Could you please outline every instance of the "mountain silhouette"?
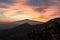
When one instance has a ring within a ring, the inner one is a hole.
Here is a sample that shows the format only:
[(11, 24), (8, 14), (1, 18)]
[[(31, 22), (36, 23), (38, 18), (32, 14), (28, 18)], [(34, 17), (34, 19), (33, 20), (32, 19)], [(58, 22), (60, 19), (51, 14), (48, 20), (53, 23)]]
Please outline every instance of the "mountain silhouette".
[[(37, 27), (32, 32), (28, 33), (28, 35), (30, 39), (34, 39), (34, 40), (60, 40), (60, 18), (56, 18), (49, 21), (43, 24), (40, 25), (38, 24), (38, 25), (36, 25), (34, 27)], [(36, 29), (38, 29), (36, 30)], [(39, 30), (37, 31), (37, 30)]]
[(20, 24), (28, 23), (28, 24), (32, 25), (41, 24), (45, 22), (34, 21), (34, 20), (25, 19), (25, 20), (16, 21), (15, 23)]
[(0, 30), (13, 28), (18, 26), (19, 25), (23, 25), (21, 24), (27, 23), (31, 25), (42, 24), (45, 22), (33, 21), (35, 20), (24, 19), (26, 20), (14, 21), (16, 22), (4, 23), (0, 23)]
[[(4, 30), (0, 30), (0, 40), (60, 40), (60, 18), (54, 18), (56, 19), (51, 19), (51, 20), (47, 22), (42, 24), (38, 24), (32, 25), (27, 22), (24, 20), (23, 19), (24, 23), (19, 25), (16, 27)], [(28, 21), (30, 21), (29, 19)], [(20, 22), (20, 21), (19, 20), (19, 22)]]

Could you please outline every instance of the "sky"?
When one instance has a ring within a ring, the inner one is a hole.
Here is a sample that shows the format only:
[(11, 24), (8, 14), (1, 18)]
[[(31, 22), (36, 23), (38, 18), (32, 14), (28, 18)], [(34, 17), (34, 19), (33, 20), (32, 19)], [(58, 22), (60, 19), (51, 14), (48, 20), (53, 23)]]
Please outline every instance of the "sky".
[(55, 18), (60, 17), (60, 0), (0, 0), (0, 22), (10, 22), (22, 20), (27, 19), (39, 21), (46, 22), (50, 20)]

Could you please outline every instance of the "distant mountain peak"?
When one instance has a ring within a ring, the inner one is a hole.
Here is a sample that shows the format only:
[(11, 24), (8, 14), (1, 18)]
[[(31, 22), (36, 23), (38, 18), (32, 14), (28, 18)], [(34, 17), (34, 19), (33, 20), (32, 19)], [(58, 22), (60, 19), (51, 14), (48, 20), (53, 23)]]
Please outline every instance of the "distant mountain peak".
[(28, 23), (23, 23), (25, 24), (21, 24), (24, 25), (31, 25)]
[(24, 20), (28, 20), (30, 19), (26, 19)]
[(23, 20), (20, 21), (34, 21), (36, 20), (25, 19)]
[[(26, 21), (28, 24), (29, 21), (36, 22), (41, 22), (39, 21), (27, 19), (23, 19), (25, 20), (19, 20), (22, 21)], [(43, 22), (42, 21), (42, 23), (43, 23)]]
[(40, 24), (44, 23), (42, 22), (36, 21), (34, 20), (26, 19), (24, 20), (16, 21), (15, 23), (23, 24), (27, 23), (31, 25)]

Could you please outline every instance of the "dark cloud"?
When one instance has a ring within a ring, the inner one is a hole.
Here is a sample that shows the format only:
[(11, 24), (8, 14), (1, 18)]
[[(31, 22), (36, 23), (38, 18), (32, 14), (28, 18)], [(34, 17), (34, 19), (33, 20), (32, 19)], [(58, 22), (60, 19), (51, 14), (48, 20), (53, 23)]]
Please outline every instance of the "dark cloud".
[(28, 5), (40, 5), (40, 1), (36, 0), (30, 0), (30, 2), (28, 2)]
[(42, 5), (37, 7), (33, 10), (44, 13), (45, 12), (47, 11), (44, 9), (48, 9), (49, 7), (49, 5)]
[(0, 2), (9, 2), (9, 0), (0, 0)]
[(0, 0), (0, 2), (7, 2), (11, 3), (13, 1), (9, 0)]
[(11, 0), (0, 0), (0, 3), (5, 3), (10, 4), (15, 3)]
[[(51, 5), (55, 5), (56, 3), (56, 6), (59, 1), (59, 0), (58, 1), (57, 3), (57, 0), (31, 0), (27, 2), (26, 5), (31, 6), (37, 6), (46, 4)], [(60, 4), (59, 3), (59, 5), (60, 5)]]
[(35, 8), (35, 12), (36, 11), (44, 13), (46, 11), (44, 9), (40, 8)]
[(0, 8), (8, 8), (8, 7), (4, 5), (0, 5)]
[(31, 5), (35, 6), (44, 4), (48, 4), (48, 0), (30, 0), (27, 4), (27, 5)]

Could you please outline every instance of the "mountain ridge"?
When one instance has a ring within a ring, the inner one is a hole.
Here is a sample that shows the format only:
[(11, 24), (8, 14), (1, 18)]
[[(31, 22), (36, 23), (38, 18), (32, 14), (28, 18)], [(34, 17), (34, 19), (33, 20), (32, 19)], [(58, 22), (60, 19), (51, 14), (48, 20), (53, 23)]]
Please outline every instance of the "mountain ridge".
[[(23, 25), (18, 25), (18, 26), (13, 28), (4, 30), (0, 30), (0, 37), (3, 37), (1, 38), (0, 39), (3, 40), (60, 40), (60, 22), (55, 21), (57, 22), (54, 21), (57, 20), (57, 19), (53, 19), (45, 23), (41, 24), (31, 25), (27, 23), (21, 24)], [(58, 18), (59, 21), (60, 19), (60, 18)]]
[(15, 21), (16, 22), (23, 23), (21, 24), (28, 23), (32, 25), (33, 23), (33, 25), (37, 24), (41, 24), (45, 22), (34, 21), (36, 20), (24, 19), (26, 20)]
[(7, 29), (17, 27), (19, 25), (21, 25), (27, 23), (31, 25), (42, 24), (44, 22), (33, 21), (35, 20), (31, 20), (25, 19), (27, 20), (22, 20), (13, 22), (7, 23), (0, 23), (0, 29)]

